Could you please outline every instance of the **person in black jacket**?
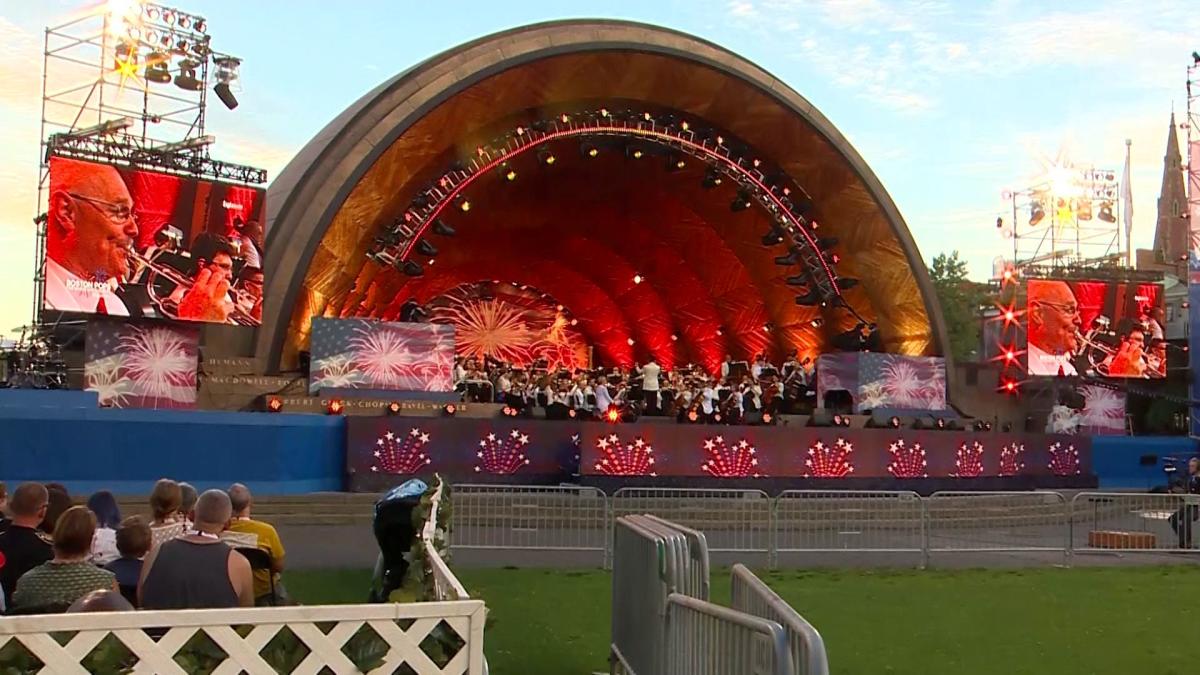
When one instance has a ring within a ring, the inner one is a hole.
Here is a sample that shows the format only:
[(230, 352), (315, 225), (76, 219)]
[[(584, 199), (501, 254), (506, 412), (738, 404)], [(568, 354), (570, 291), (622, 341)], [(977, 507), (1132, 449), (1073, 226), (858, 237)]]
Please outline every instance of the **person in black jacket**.
[[(1169, 518), (1170, 525), (1178, 537), (1179, 548), (1190, 549), (1192, 545), (1192, 532), (1194, 527), (1193, 523), (1200, 517), (1200, 507), (1195, 504), (1185, 504), (1174, 514)], [(1181, 487), (1182, 491), (1190, 495), (1200, 495), (1200, 458), (1192, 457), (1188, 463), (1188, 474)]]

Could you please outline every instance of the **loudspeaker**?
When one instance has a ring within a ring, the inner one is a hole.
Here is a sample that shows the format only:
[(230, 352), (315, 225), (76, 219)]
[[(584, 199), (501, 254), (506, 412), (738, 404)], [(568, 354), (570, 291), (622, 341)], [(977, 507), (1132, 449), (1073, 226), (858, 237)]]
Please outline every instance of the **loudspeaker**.
[(223, 104), (230, 110), (236, 109), (239, 104), (235, 96), (227, 83), (222, 82), (214, 86), (214, 91)]

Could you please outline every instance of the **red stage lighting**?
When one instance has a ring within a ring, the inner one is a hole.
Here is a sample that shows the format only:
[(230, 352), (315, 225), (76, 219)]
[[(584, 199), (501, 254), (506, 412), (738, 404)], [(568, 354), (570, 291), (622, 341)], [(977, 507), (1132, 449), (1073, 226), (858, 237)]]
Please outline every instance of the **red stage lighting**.
[(1019, 394), (1019, 382), (1011, 379), (1005, 379), (1001, 381), (1000, 390), (1007, 394), (1014, 395)]
[(722, 416), (718, 413), (714, 413), (713, 417), (713, 421), (718, 423), (722, 421)]
[(282, 412), (283, 408), (283, 402), (281, 398), (277, 396), (272, 396), (267, 398), (267, 412), (276, 413)]
[(344, 404), (342, 400), (335, 398), (328, 401), (326, 412), (330, 415), (341, 415), (344, 410)]
[(834, 416), (832, 420), (833, 426), (838, 427), (843, 426), (843, 417), (839, 414)]
[(568, 410), (568, 416), (573, 419), (577, 417), (577, 411), (573, 409)]
[(387, 408), (387, 412), (388, 416), (395, 416), (399, 414), (401, 410), (401, 406), (399, 402), (393, 401), (388, 404)]
[(697, 411), (693, 409), (688, 412), (687, 415), (688, 420), (693, 423), (697, 422), (699, 418), (699, 415)]
[(445, 416), (452, 417), (457, 413), (457, 407), (454, 403), (450, 403), (445, 405), (443, 409), (443, 413)]
[(901, 423), (900, 417), (895, 416), (889, 417), (889, 426), (893, 428), (899, 428)]
[(620, 411), (614, 408), (609, 408), (605, 414), (605, 419), (609, 422), (614, 424), (620, 422)]
[(768, 413), (763, 413), (762, 418), (762, 423), (765, 425), (770, 425), (773, 421), (773, 417)]

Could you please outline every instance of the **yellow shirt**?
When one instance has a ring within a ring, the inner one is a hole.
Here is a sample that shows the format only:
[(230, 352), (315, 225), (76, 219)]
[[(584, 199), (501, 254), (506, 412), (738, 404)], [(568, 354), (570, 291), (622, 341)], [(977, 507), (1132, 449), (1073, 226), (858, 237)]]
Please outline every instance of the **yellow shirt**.
[[(280, 539), (274, 527), (268, 523), (251, 519), (240, 519), (235, 519), (229, 526), (229, 531), (248, 534), (257, 536), (257, 547), (266, 551), (275, 562), (284, 559), (285, 552)], [(254, 593), (256, 598), (269, 594), (271, 589), (270, 571), (257, 569), (253, 571), (254, 577)]]

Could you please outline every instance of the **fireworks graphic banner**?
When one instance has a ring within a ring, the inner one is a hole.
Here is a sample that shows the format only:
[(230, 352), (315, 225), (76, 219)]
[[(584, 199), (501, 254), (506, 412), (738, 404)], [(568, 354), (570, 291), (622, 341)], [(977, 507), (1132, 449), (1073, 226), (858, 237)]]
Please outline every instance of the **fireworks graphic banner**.
[(883, 408), (893, 410), (944, 410), (946, 406), (945, 364), (941, 357), (918, 357), (887, 354), (863, 353), (858, 356), (858, 396), (855, 402), (859, 411)]
[(824, 402), (827, 391), (846, 390), (852, 397), (857, 395), (859, 378), (858, 363), (858, 353), (834, 353), (820, 355), (817, 360), (816, 370), (817, 380), (817, 400)]
[(154, 322), (97, 319), (87, 322), (85, 357), (85, 389), (97, 392), (101, 406), (121, 408), (188, 409), (196, 406), (199, 332), (197, 328)]
[(361, 389), (391, 391), (447, 392), (453, 389), (452, 376), (455, 337), (453, 326), (421, 323), (393, 323), (359, 319), (314, 318), (312, 322), (311, 344), (310, 393), (317, 394), (323, 389)]
[(1079, 393), (1084, 397), (1085, 406), (1080, 415), (1079, 428), (1080, 433), (1092, 435), (1125, 434), (1126, 393), (1095, 385), (1084, 385), (1079, 388)]

